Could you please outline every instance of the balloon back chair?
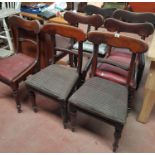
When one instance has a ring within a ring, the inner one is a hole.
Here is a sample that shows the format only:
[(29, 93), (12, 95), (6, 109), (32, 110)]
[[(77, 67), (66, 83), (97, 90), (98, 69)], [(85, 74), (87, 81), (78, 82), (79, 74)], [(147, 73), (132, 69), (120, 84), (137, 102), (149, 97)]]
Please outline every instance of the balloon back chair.
[[(66, 25), (51, 23), (53, 24), (47, 24), (42, 27), (41, 32), (41, 33), (45, 33), (49, 35), (51, 39), (51, 53), (55, 54), (55, 51), (60, 51), (64, 52), (68, 54), (72, 53), (73, 51), (68, 49), (62, 48), (56, 46), (56, 39), (55, 39), (57, 34), (62, 36), (65, 37), (70, 38), (76, 41), (78, 41), (79, 45), (78, 52), (77, 51), (78, 60), (78, 64), (76, 68), (66, 66), (59, 64), (54, 64), (55, 60), (51, 60), (52, 64), (47, 67), (43, 69), (39, 72), (31, 76), (26, 80), (26, 84), (29, 90), (31, 96), (33, 109), (36, 113), (37, 109), (35, 99), (35, 92), (38, 92), (50, 98), (52, 98), (59, 102), (61, 106), (64, 128), (66, 128), (67, 124), (67, 101), (68, 97), (69, 97), (80, 82), (80, 80), (82, 72), (82, 65), (83, 51), (82, 44), (83, 46), (83, 41), (85, 41), (86, 37), (85, 33), (80, 29), (78, 28)], [(52, 57), (53, 59), (56, 57)]]
[[(155, 24), (155, 14), (151, 13), (152, 12), (148, 13), (146, 12), (144, 13), (132, 12), (125, 10), (117, 9), (119, 10), (114, 11), (113, 16), (113, 18), (129, 23), (148, 23), (148, 22), (152, 24), (153, 24), (154, 27)], [(145, 65), (145, 58), (144, 54), (141, 54), (139, 57), (138, 71), (137, 74), (137, 86), (136, 86), (138, 89), (141, 80), (142, 78), (143, 73)], [(140, 35), (143, 40), (151, 34), (153, 33), (152, 29), (151, 27), (149, 31), (149, 27), (148, 26), (147, 31), (151, 32), (152, 30), (152, 33), (149, 33), (148, 36), (145, 29), (144, 32), (145, 33), (143, 36), (141, 32), (141, 35)], [(127, 29), (129, 30), (125, 32), (127, 32), (131, 30)]]
[(92, 42), (94, 45), (94, 51), (92, 65), (91, 70), (92, 74), (92, 77), (85, 82), (69, 99), (69, 107), (72, 131), (76, 130), (75, 129), (76, 121), (76, 114), (77, 110), (81, 111), (93, 116), (106, 122), (115, 127), (115, 131), (114, 136), (115, 138), (113, 146), (113, 151), (115, 152), (118, 147), (118, 143), (121, 136), (122, 130), (127, 118), (128, 96), (128, 91), (127, 87), (106, 79), (101, 78), (96, 75), (97, 64), (98, 58), (98, 48), (101, 43), (104, 43), (113, 47), (124, 48), (128, 48), (132, 54), (132, 59), (130, 64), (128, 77), (127, 84), (128, 88), (131, 81), (135, 67), (136, 54), (138, 53), (142, 53), (146, 52), (148, 48), (147, 44), (143, 41), (139, 40), (129, 37), (120, 35), (119, 37), (118, 37), (113, 34), (94, 31), (93, 31), (88, 33), (88, 40)]
[[(97, 75), (103, 78), (114, 81), (115, 82), (124, 85), (126, 85), (126, 83), (128, 76), (129, 73), (128, 68), (129, 68), (132, 57), (132, 52), (131, 54), (130, 49), (125, 48), (121, 48), (111, 47), (109, 45), (109, 49), (107, 51), (106, 56), (102, 59), (98, 65), (96, 72)], [(153, 25), (150, 23), (127, 23), (113, 18), (109, 18), (105, 20), (105, 25), (104, 25), (107, 30), (111, 32), (115, 32), (115, 36), (120, 35), (120, 32), (126, 32), (134, 34), (139, 36), (143, 39), (144, 39), (153, 33), (154, 31)], [(136, 58), (136, 63), (135, 76), (132, 80), (129, 87), (130, 91), (129, 98), (131, 104), (132, 102), (135, 90), (139, 86), (140, 78), (139, 76), (143, 76), (139, 74), (140, 70), (139, 65), (141, 61), (140, 57), (145, 54), (143, 53), (137, 53)], [(130, 108), (134, 105), (130, 104)]]
[[(38, 35), (40, 30), (40, 26), (38, 22), (36, 21), (29, 21), (22, 18), (18, 16), (12, 15), (14, 16), (9, 17), (9, 23), (10, 25), (13, 38), (14, 41), (15, 39), (16, 45), (15, 54), (6, 58), (0, 59), (0, 81), (6, 84), (12, 88), (14, 97), (15, 98), (18, 112), (21, 112), (21, 106), (19, 98), (19, 83), (24, 80), (25, 80), (28, 75), (34, 73), (36, 70), (38, 65), (39, 51), (39, 46), (38, 48), (39, 42)], [(33, 58), (22, 53), (22, 47), (21, 45), (23, 42), (32, 43), (36, 46), (36, 56), (37, 57)], [(35, 38), (32, 40), (24, 37), (23, 32), (32, 33), (34, 34)]]

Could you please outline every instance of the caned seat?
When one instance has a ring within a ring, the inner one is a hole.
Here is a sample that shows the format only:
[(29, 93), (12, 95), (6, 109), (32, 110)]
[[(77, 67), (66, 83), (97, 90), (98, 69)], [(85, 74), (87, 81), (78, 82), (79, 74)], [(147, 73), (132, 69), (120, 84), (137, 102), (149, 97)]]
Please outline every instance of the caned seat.
[(125, 86), (119, 85), (110, 81), (101, 79), (102, 78), (96, 77), (94, 77), (85, 82), (83, 86), (73, 94), (69, 100), (70, 103), (73, 103), (74, 106), (78, 105), (77, 106), (83, 109), (85, 109), (101, 117), (105, 117), (116, 121), (121, 123), (125, 123), (126, 122), (127, 112), (127, 100), (128, 92)]

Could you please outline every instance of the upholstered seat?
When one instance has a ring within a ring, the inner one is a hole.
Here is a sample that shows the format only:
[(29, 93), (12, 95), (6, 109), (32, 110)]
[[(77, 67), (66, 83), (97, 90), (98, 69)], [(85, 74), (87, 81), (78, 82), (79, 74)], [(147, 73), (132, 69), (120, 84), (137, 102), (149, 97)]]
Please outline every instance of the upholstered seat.
[(27, 56), (23, 54), (19, 53), (20, 54), (16, 54), (12, 56), (8, 57), (4, 59), (0, 59), (0, 77), (9, 81), (12, 81), (21, 74), (27, 69), (34, 64), (34, 58)]
[(36, 73), (35, 75), (31, 76), (26, 80), (26, 84), (33, 88), (38, 90), (44, 93), (54, 97), (60, 100), (66, 100), (72, 88), (75, 84), (79, 76), (78, 75), (78, 74), (74, 68), (67, 68), (61, 65), (60, 65), (55, 64), (51, 65), (40, 72)]
[(103, 117), (114, 120), (121, 123), (125, 123), (127, 115), (127, 100), (128, 92), (126, 87), (110, 81), (101, 79), (102, 78), (96, 77), (92, 77), (94, 78), (89, 79), (86, 83), (73, 94), (69, 100), (69, 103), (71, 103), (88, 111), (95, 113), (100, 116)]
[[(93, 44), (87, 40), (87, 42), (86, 40), (83, 44), (83, 50), (89, 53), (89, 54), (92, 53), (93, 53)], [(99, 54), (104, 56), (106, 52), (107, 48), (107, 45), (103, 44), (102, 43), (99, 47)], [(77, 50), (78, 48), (78, 42), (76, 42), (73, 46), (73, 48)]]

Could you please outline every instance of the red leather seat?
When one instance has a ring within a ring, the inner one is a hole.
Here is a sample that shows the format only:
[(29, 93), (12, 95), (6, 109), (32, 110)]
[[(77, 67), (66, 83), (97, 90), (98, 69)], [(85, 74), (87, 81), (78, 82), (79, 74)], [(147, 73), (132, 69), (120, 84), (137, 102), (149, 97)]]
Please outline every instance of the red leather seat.
[(15, 79), (19, 76), (30, 67), (33, 65), (34, 65), (34, 61), (35, 59), (33, 58), (20, 53), (19, 53), (4, 59), (0, 59), (0, 77), (8, 81), (13, 81)]

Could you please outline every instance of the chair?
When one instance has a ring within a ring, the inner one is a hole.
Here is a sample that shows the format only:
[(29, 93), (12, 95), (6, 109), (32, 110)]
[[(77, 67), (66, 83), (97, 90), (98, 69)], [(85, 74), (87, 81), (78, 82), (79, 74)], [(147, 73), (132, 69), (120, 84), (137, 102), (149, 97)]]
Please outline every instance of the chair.
[[(90, 30), (90, 26), (93, 26), (95, 29), (96, 31), (103, 23), (103, 19), (101, 15), (94, 15), (88, 16), (75, 13), (74, 12), (68, 11), (69, 12), (65, 12), (64, 17), (65, 20), (68, 21), (69, 24), (73, 26), (78, 27), (80, 23), (81, 24), (84, 24), (87, 28), (86, 32), (87, 34)], [(83, 52), (84, 50), (83, 54), (88, 57), (91, 57), (93, 49), (93, 47), (92, 43), (90, 43), (87, 39), (83, 44)], [(105, 53), (105, 49), (106, 47), (103, 43), (101, 46), (100, 44), (100, 48), (99, 52), (100, 56), (104, 57)], [(78, 45), (78, 43), (76, 42), (72, 42), (72, 44), (71, 48), (73, 48), (75, 53), (77, 53)], [(76, 57), (74, 57), (74, 62), (76, 67)]]
[[(152, 13), (140, 13), (132, 12), (125, 10), (124, 10), (118, 9), (120, 10), (116, 10), (113, 15), (113, 18), (115, 18), (119, 20), (121, 20), (125, 22), (132, 23), (144, 23), (148, 22), (153, 24), (154, 26), (155, 24), (155, 15)], [(139, 86), (140, 82), (142, 78), (143, 73), (145, 65), (145, 58), (144, 54), (142, 54), (139, 59), (140, 59), (139, 61), (137, 77), (137, 89)], [(142, 35), (142, 39), (144, 39), (148, 36), (143, 37)], [(151, 35), (153, 33), (152, 31)], [(150, 35), (149, 33), (148, 37)]]
[(68, 98), (76, 87), (80, 84), (80, 80), (82, 73), (82, 56), (83, 58), (82, 49), (82, 43), (86, 38), (86, 37), (85, 33), (81, 30), (75, 27), (69, 26), (67, 25), (57, 24), (52, 23), (52, 24), (45, 24), (41, 30), (41, 33), (45, 33), (48, 34), (51, 38), (51, 47), (52, 45), (51, 51), (53, 55), (56, 51), (62, 51), (68, 54), (72, 53), (72, 51), (68, 49), (57, 47), (56, 44), (55, 36), (58, 34), (65, 37), (74, 39), (74, 40), (78, 41), (79, 45), (78, 51), (77, 56), (78, 54), (78, 63), (77, 68), (72, 68), (62, 65), (58, 64), (54, 64), (55, 60), (51, 60), (52, 64), (47, 67), (34, 75), (30, 76), (26, 81), (26, 84), (29, 90), (32, 99), (32, 103), (33, 109), (36, 113), (37, 109), (35, 101), (35, 92), (38, 92), (50, 98), (52, 98), (56, 100), (60, 103), (61, 107), (62, 114), (64, 127), (65, 129), (67, 126), (67, 102), (66, 102)]
[[(107, 53), (104, 59), (105, 63), (101, 63), (98, 67), (97, 71), (99, 76), (103, 78), (109, 79), (121, 84), (125, 84), (125, 82), (127, 79), (127, 73), (122, 70), (123, 69), (120, 65), (126, 67), (124, 68), (128, 68), (129, 65), (131, 60), (131, 54), (128, 49), (110, 48), (109, 49), (109, 53), (107, 50)], [(110, 18), (105, 20), (105, 27), (108, 31), (120, 33), (120, 32), (124, 32), (133, 33), (138, 35), (143, 39), (144, 39), (153, 33), (154, 29), (152, 24), (150, 23), (129, 23), (121, 21), (118, 20), (113, 18)], [(143, 59), (140, 58), (143, 56), (143, 52), (142, 54), (138, 54), (137, 57), (138, 69), (135, 71), (137, 72), (137, 76), (136, 83), (132, 83), (132, 87), (134, 88), (138, 88), (141, 79), (144, 66), (142, 62)]]
[(96, 75), (97, 62), (98, 48), (101, 43), (104, 43), (108, 45), (120, 48), (126, 48), (130, 49), (130, 52), (132, 52), (132, 60), (130, 64), (129, 74), (128, 75), (127, 85), (129, 88), (129, 84), (133, 75), (133, 71), (135, 66), (136, 53), (142, 53), (146, 52), (148, 48), (147, 44), (143, 41), (132, 38), (125, 36), (119, 35), (121, 36), (117, 37), (113, 34), (94, 31), (95, 32), (89, 32), (88, 35), (88, 40), (94, 43), (94, 51), (91, 71), (92, 73), (92, 77), (85, 82), (68, 100), (69, 104), (69, 111), (72, 131), (76, 130), (75, 129), (76, 121), (76, 113), (78, 110), (93, 116), (106, 122), (115, 127), (115, 131), (114, 136), (115, 138), (113, 146), (113, 151), (115, 152), (118, 147), (118, 143), (121, 136), (122, 130), (126, 121), (127, 115), (127, 105), (128, 91), (127, 87), (124, 86), (114, 82), (104, 79), (101, 78), (97, 76)]
[(113, 13), (116, 9), (117, 8), (102, 8), (92, 5), (88, 5), (84, 8), (84, 12), (88, 15), (98, 14), (102, 16), (103, 16), (104, 19), (111, 17), (112, 17)]
[[(8, 19), (10, 25), (13, 37), (13, 39), (16, 39), (16, 47), (15, 54), (11, 56), (6, 58), (0, 59), (0, 81), (6, 84), (12, 88), (14, 97), (15, 98), (18, 112), (21, 112), (21, 106), (19, 98), (19, 83), (24, 80), (25, 80), (28, 75), (34, 73), (35, 70), (36, 72), (36, 68), (38, 60), (39, 53), (38, 52), (38, 48), (39, 43), (38, 39), (38, 35), (40, 28), (39, 23), (36, 21), (29, 21), (25, 20), (18, 16), (14, 16), (16, 15), (9, 17), (9, 21)], [(23, 42), (32, 43), (36, 46), (36, 58), (33, 58), (26, 55), (21, 52), (22, 47), (21, 45)], [(35, 40), (31, 40), (27, 38), (24, 38), (23, 33), (23, 32), (30, 33), (34, 33), (35, 35)]]
[(21, 3), (19, 2), (2, 2), (2, 8), (0, 10), (0, 21), (2, 22), (2, 26), (4, 30), (5, 31), (1, 31), (0, 34), (0, 39), (5, 40), (7, 40), (8, 44), (6, 47), (6, 45), (2, 47), (4, 48), (0, 48), (0, 56), (1, 58), (6, 57), (12, 55), (14, 51), (12, 42), (11, 37), (9, 31), (9, 27), (8, 29), (6, 18), (10, 16), (11, 15), (12, 15), (16, 14), (20, 12), (20, 7)]

